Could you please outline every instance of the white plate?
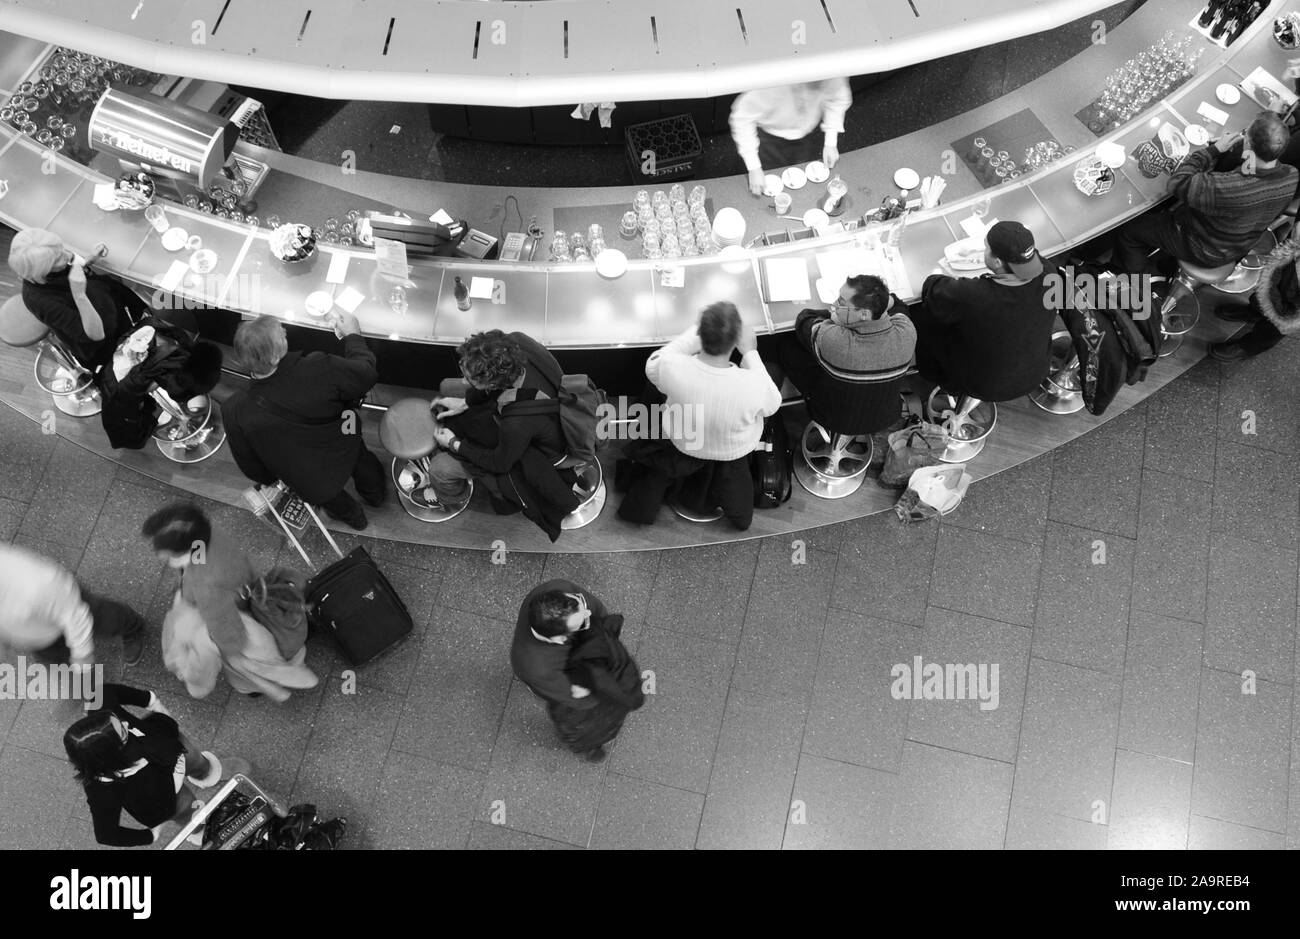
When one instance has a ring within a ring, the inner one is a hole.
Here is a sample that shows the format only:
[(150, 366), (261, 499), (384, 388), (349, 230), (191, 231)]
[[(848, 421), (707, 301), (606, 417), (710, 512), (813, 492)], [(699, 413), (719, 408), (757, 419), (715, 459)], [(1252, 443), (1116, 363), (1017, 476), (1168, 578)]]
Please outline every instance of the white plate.
[(1216, 91), (1217, 98), (1223, 103), (1230, 106), (1238, 103), (1241, 97), (1241, 92), (1235, 85), (1224, 83), (1217, 86)]
[(307, 314), (317, 317), (323, 317), (330, 312), (334, 304), (334, 300), (330, 293), (322, 290), (313, 292), (306, 297), (304, 303)]
[(797, 190), (803, 187), (807, 181), (807, 177), (803, 170), (797, 167), (789, 167), (783, 173), (781, 179), (786, 188)]
[(785, 189), (781, 177), (774, 174), (769, 174), (764, 177), (764, 190), (766, 195), (770, 196), (774, 196)]
[(808, 181), (814, 183), (821, 183), (826, 181), (829, 177), (829, 168), (822, 161), (814, 161), (807, 164), (805, 172)]
[(802, 217), (804, 225), (810, 228), (816, 229), (829, 224), (829, 217), (826, 212), (819, 208), (813, 208), (806, 211)]
[(184, 230), (173, 226), (161, 235), (161, 243), (166, 250), (174, 252), (180, 250), (185, 247), (188, 240), (188, 233)]
[(609, 278), (617, 278), (627, 271), (628, 260), (625, 254), (617, 249), (608, 248), (598, 254), (594, 261), (597, 272), (602, 276)]
[(896, 171), (894, 178), (895, 185), (901, 190), (911, 190), (916, 189), (920, 182), (919, 174), (915, 170), (908, 168), (902, 168)]
[(210, 249), (201, 249), (193, 254), (190, 259), (190, 267), (193, 272), (199, 274), (206, 274), (215, 269), (217, 262), (217, 256), (215, 252)]
[(1185, 127), (1184, 135), (1189, 143), (1194, 146), (1202, 146), (1208, 143), (1210, 137), (1210, 133), (1204, 126), (1197, 124), (1192, 124)]

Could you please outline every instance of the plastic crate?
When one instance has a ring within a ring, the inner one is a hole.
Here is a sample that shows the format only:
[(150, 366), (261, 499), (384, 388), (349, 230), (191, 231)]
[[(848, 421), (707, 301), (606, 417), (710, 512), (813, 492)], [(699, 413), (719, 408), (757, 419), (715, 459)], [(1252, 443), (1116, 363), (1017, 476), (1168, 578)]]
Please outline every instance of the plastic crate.
[[(688, 113), (628, 126), (625, 130), (626, 151), (634, 182), (651, 184), (694, 177), (696, 164), (704, 149), (693, 119)], [(647, 152), (653, 153), (653, 173), (646, 172)]]

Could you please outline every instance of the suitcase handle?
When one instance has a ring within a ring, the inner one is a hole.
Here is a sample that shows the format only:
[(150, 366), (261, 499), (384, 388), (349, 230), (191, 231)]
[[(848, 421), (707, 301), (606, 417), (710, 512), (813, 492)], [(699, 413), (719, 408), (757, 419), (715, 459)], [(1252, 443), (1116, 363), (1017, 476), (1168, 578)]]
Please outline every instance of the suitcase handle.
[[(316, 565), (311, 560), (298, 539), (293, 533), (276, 508), (273, 499), (267, 497), (258, 490), (271, 513), (283, 531), (309, 568), (315, 569)], [(304, 506), (328, 542), (340, 559), (345, 556), (330, 532), (322, 523), (313, 506), (303, 499)]]

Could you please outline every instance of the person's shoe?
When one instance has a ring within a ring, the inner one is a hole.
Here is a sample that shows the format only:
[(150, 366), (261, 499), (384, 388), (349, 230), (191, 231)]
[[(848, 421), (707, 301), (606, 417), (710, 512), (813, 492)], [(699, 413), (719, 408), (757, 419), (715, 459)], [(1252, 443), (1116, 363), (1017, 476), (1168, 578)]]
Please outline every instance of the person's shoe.
[(1258, 318), (1251, 306), (1247, 304), (1220, 304), (1215, 307), (1214, 315), (1222, 321), (1245, 323), (1255, 322)]
[(129, 666), (136, 666), (142, 661), (145, 647), (145, 630), (142, 628), (131, 634), (123, 637), (122, 642), (124, 665)]
[(387, 491), (385, 490), (376, 497), (372, 497), (359, 493), (361, 499), (369, 506), (376, 508), (383, 506), (387, 500)]
[(586, 752), (585, 758), (588, 762), (597, 763), (603, 762), (607, 758), (607, 753), (602, 745)]
[(188, 781), (198, 788), (203, 789), (210, 788), (220, 781), (222, 774), (222, 764), (212, 751), (202, 751), (202, 755), (209, 761), (209, 773), (203, 777), (187, 776)]
[(1211, 345), (1209, 350), (1211, 357), (1219, 361), (1228, 362), (1238, 361), (1250, 357), (1251, 353), (1247, 352), (1239, 342), (1232, 341), (1228, 342), (1216, 343)]
[(326, 514), (329, 518), (347, 525), (357, 531), (364, 531), (368, 526), (368, 520), (363, 510), (358, 509), (356, 516), (340, 517), (326, 509)]

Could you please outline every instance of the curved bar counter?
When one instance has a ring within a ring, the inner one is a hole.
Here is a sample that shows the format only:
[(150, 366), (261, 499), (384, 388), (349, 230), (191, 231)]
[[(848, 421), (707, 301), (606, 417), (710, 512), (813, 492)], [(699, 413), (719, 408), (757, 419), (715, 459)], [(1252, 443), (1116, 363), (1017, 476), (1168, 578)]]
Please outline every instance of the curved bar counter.
[[(588, 350), (611, 356), (619, 348), (656, 346), (687, 328), (707, 301), (732, 299), (760, 334), (787, 330), (804, 303), (769, 303), (762, 273), (764, 260), (775, 257), (815, 258), (818, 253), (852, 244), (856, 234), (846, 233), (753, 250), (742, 270), (731, 270), (716, 257), (671, 261), (685, 269), (684, 287), (663, 287), (653, 261), (632, 260), (623, 277), (606, 281), (588, 264), (488, 263), (469, 261), (413, 261), (407, 312), (393, 313), (371, 252), (321, 246), (316, 264), (292, 273), (270, 258), (266, 232), (169, 205), (169, 216), (219, 254), (217, 270), (201, 286), (179, 291), (191, 300), (245, 313), (271, 313), (299, 325), (316, 326), (303, 311), (303, 298), (324, 286), (330, 254), (350, 253), (347, 282), (367, 297), (357, 311), (364, 333), (380, 340), (449, 346), (475, 330), (495, 328), (524, 330), (556, 350)], [(944, 246), (962, 237), (961, 222), (985, 195), (992, 200), (989, 218), (1017, 219), (1031, 228), (1044, 255), (1060, 254), (1161, 202), (1167, 177), (1147, 179), (1130, 158), (1107, 195), (1088, 199), (1073, 186), (1073, 166), (1106, 140), (1119, 141), (1130, 154), (1165, 120), (1185, 127), (1203, 100), (1229, 112), (1228, 130), (1244, 127), (1260, 108), (1247, 96), (1230, 108), (1213, 97), (1217, 84), (1236, 84), (1259, 65), (1280, 76), (1287, 56), (1269, 37), (1272, 18), (1295, 3), (1275, 2), (1227, 52), (1210, 46), (1197, 75), (1126, 125), (1099, 139), (1074, 115), (1098, 94), (1105, 75), (1171, 29), (1181, 30), (1201, 5), (1193, 0), (1150, 0), (1106, 39), (1031, 84), (958, 118), (845, 156), (836, 170), (850, 183), (851, 214), (858, 214), (892, 191), (893, 170), (908, 165), (924, 175), (940, 172), (952, 156), (952, 142), (1028, 107), (1072, 154), (1032, 174), (988, 191), (960, 164), (948, 179), (945, 205), (911, 215), (887, 275), (902, 298), (914, 299), (925, 276), (938, 269)], [(753, 527), (741, 536), (721, 525), (691, 525), (665, 513), (652, 529), (639, 530), (614, 519), (611, 506), (593, 526), (565, 534), (555, 546), (521, 517), (503, 518), (473, 509), (446, 525), (421, 525), (391, 508), (375, 515), (381, 537), (478, 549), (506, 536), (517, 551), (624, 551), (709, 543), (802, 530), (888, 509), (897, 495), (870, 485), (843, 503), (815, 499), (796, 487), (794, 498), (781, 509), (757, 512)], [(94, 185), (107, 177), (40, 150), (32, 141), (6, 133), (0, 153), (0, 176), (10, 180), (10, 191), (0, 202), (0, 218), (14, 227), (48, 227), (84, 253), (99, 240), (111, 246), (106, 267), (139, 284), (154, 284), (173, 259), (140, 213), (102, 212), (90, 201)], [(294, 204), (332, 215), (354, 202), (429, 212), (441, 207), (474, 223), (502, 202), (505, 191), (355, 173), (259, 151), (274, 169), (259, 193), (262, 217)], [(1047, 414), (1024, 400), (1003, 405), (996, 433), (969, 471), (977, 480), (1050, 450), (1121, 413), (1200, 360), (1206, 340), (1223, 339), (1233, 328), (1207, 316), (1174, 356), (1160, 361), (1143, 385), (1123, 388), (1104, 416)], [(245, 483), (225, 452), (198, 468), (159, 467), (156, 453), (110, 452), (96, 421), (66, 431), (77, 442), (165, 481), (234, 504)], [(636, 186), (600, 189), (519, 191), (522, 213), (554, 228), (555, 210), (581, 206), (623, 210)], [(747, 239), (778, 226), (765, 202), (750, 197), (743, 177), (704, 181), (714, 206), (735, 205), (748, 219)], [(490, 276), (505, 283), (505, 303), (476, 302), (470, 312), (459, 312), (450, 289), (457, 275)], [(9, 381), (7, 399), (36, 418), (43, 404), (28, 382)], [(794, 214), (812, 206), (811, 186), (795, 194)], [(380, 388), (375, 403), (391, 402), (400, 390)]]

